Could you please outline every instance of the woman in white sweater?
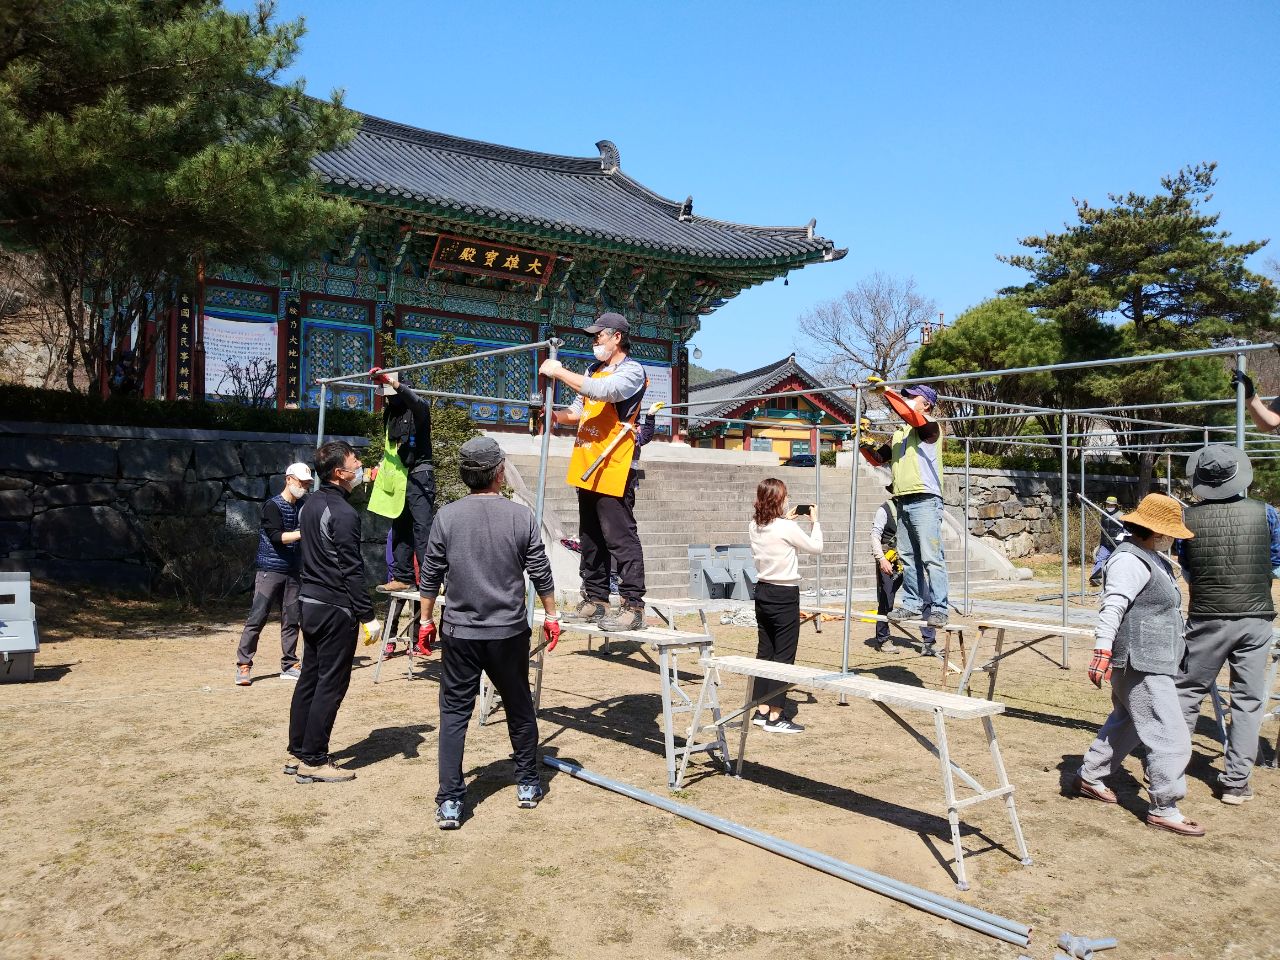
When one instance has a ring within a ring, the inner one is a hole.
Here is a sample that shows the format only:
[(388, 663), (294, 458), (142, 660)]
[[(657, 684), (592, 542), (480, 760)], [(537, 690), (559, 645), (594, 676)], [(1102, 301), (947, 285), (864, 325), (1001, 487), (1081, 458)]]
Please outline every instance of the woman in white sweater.
[[(758, 579), (755, 594), (755, 610), (758, 627), (758, 659), (790, 664), (795, 663), (800, 629), (798, 550), (812, 555), (821, 553), (824, 544), (815, 506), (808, 515), (813, 527), (807, 536), (796, 521), (797, 511), (788, 509), (786, 485), (778, 479), (768, 478), (758, 484), (749, 533)], [(755, 695), (762, 698), (753, 721), (769, 732), (800, 733), (805, 728), (784, 715), (785, 683), (758, 678), (755, 682)]]

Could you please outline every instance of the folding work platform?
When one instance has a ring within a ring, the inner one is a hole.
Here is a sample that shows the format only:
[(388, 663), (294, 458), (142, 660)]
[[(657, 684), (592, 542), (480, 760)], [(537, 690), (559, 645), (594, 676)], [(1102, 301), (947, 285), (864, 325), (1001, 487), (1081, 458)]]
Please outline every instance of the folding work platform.
[[(1036, 647), (1044, 641), (1056, 638), (1084, 637), (1093, 638), (1093, 629), (1014, 620), (987, 619), (977, 621), (977, 634), (966, 656), (965, 627), (961, 625), (948, 627), (943, 651), (944, 667), (942, 684), (945, 690), (947, 683), (945, 664), (949, 663), (954, 635), (964, 665), (957, 686), (957, 693), (969, 694), (971, 677), (976, 670), (988, 674), (987, 700), (994, 697), (1000, 663), (1010, 656), (1023, 650), (1030, 649), (1040, 652)], [(1030, 639), (1018, 643), (1005, 650), (1006, 632), (1030, 634)], [(994, 636), (991, 656), (979, 665), (978, 661), (981, 649), (992, 632)], [(1041, 653), (1048, 660), (1063, 669), (1064, 665)]]
[[(676, 788), (682, 783), (690, 755), (702, 747), (697, 738), (704, 732), (712, 733), (715, 742), (724, 743), (724, 726), (738, 720), (741, 728), (735, 773), (741, 776), (748, 734), (752, 726), (748, 713), (763, 699), (754, 697), (756, 679), (768, 679), (784, 683), (788, 688), (833, 692), (840, 696), (871, 701), (939, 760), (956, 867), (958, 889), (969, 889), (960, 836), (959, 811), (981, 802), (1003, 798), (1023, 865), (1031, 864), (1014, 801), (1014, 792), (999, 749), (992, 718), (1006, 709), (1002, 703), (902, 684), (893, 683), (858, 674), (834, 672), (824, 668), (784, 664), (738, 656), (710, 657), (704, 660), (704, 680), (674, 782)], [(989, 790), (951, 759), (945, 720), (981, 720), (998, 784)], [(726, 715), (713, 716), (711, 725), (702, 726), (702, 712), (707, 703), (717, 702), (715, 692), (722, 674), (737, 674), (748, 678), (744, 707)], [(933, 717), (935, 740), (931, 741), (900, 715), (908, 711), (929, 713)], [(956, 798), (956, 778), (974, 791), (974, 796)]]

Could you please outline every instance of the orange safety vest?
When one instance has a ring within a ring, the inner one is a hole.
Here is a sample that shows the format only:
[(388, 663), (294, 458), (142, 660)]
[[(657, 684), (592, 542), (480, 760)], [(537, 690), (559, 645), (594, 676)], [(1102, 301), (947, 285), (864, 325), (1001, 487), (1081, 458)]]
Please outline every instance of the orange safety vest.
[[(635, 444), (634, 427), (641, 404), (637, 401), (626, 423), (619, 418), (615, 403), (583, 397), (583, 408), (566, 479), (570, 485), (594, 492), (617, 497), (623, 496), (633, 457)], [(616, 445), (602, 464), (583, 480), (584, 473), (619, 434), (627, 433)], [(591, 374), (592, 379), (608, 376), (602, 369)], [(640, 395), (649, 388), (647, 376)]]

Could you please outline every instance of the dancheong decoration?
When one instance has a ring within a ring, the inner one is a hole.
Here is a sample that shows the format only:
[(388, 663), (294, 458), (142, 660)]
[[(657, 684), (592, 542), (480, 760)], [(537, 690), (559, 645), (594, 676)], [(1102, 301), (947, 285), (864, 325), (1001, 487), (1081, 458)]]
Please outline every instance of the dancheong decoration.
[(500, 245), (477, 239), (442, 234), (438, 238), (430, 267), (504, 278), (541, 285), (548, 283), (556, 258), (555, 254)]

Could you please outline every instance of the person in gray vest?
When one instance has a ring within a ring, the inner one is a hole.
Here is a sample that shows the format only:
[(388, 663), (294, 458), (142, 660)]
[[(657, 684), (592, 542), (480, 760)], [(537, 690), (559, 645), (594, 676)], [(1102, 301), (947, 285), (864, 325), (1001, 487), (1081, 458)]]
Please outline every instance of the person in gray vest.
[(272, 611), (279, 604), (281, 612), (281, 679), (296, 681), (300, 675), (296, 652), (300, 618), (300, 590), (298, 542), (300, 538), (298, 514), (302, 501), (310, 491), (312, 473), (306, 463), (296, 462), (287, 467), (282, 492), (263, 505), (258, 546), (255, 561), (256, 568), (254, 600), (238, 645), (235, 683), (239, 686), (251, 685), (251, 670), (261, 631)]
[[(885, 487), (890, 497), (879, 506), (873, 518), (871, 537), (872, 550), (876, 568), (877, 614), (883, 618), (892, 610), (896, 594), (903, 580), (902, 563), (897, 553), (898, 510), (892, 497), (892, 483)], [(888, 620), (879, 620), (876, 624), (874, 637), (866, 642), (877, 652), (897, 654), (900, 650), (891, 638)], [(921, 630), (922, 654), (928, 656), (936, 655), (935, 643), (936, 633), (934, 627), (926, 626)], [(932, 597), (926, 577), (921, 582), (923, 613), (926, 619), (932, 608)]]
[(1202, 825), (1183, 816), (1177, 804), (1186, 794), (1185, 772), (1191, 756), (1191, 738), (1181, 713), (1175, 681), (1186, 650), (1180, 595), (1170, 562), (1164, 555), (1175, 539), (1188, 540), (1195, 536), (1183, 523), (1181, 504), (1163, 494), (1148, 494), (1133, 512), (1121, 517), (1131, 538), (1118, 545), (1103, 570), (1103, 595), (1095, 633), (1094, 654), (1088, 670), (1089, 680), (1099, 688), (1110, 679), (1113, 708), (1087, 752), (1072, 787), (1077, 794), (1110, 804), (1118, 803), (1115, 793), (1105, 785), (1105, 779), (1120, 770), (1126, 757), (1140, 745), (1146, 748), (1145, 764), (1149, 798), (1146, 824), (1184, 836), (1199, 837), (1206, 833)]
[(1274, 609), (1270, 586), (1280, 564), (1280, 517), (1271, 506), (1245, 496), (1254, 474), (1248, 457), (1234, 446), (1214, 443), (1191, 455), (1187, 470), (1193, 493), (1203, 501), (1187, 508), (1185, 521), (1197, 538), (1180, 546), (1183, 570), (1190, 587), (1187, 660), (1176, 686), (1188, 728), (1193, 732), (1203, 701), (1225, 663), (1230, 669), (1231, 717), (1224, 770), (1219, 777), (1222, 802), (1236, 806), (1253, 798), (1250, 777), (1258, 749), (1260, 727), (1266, 709), (1266, 667), (1273, 636)]

